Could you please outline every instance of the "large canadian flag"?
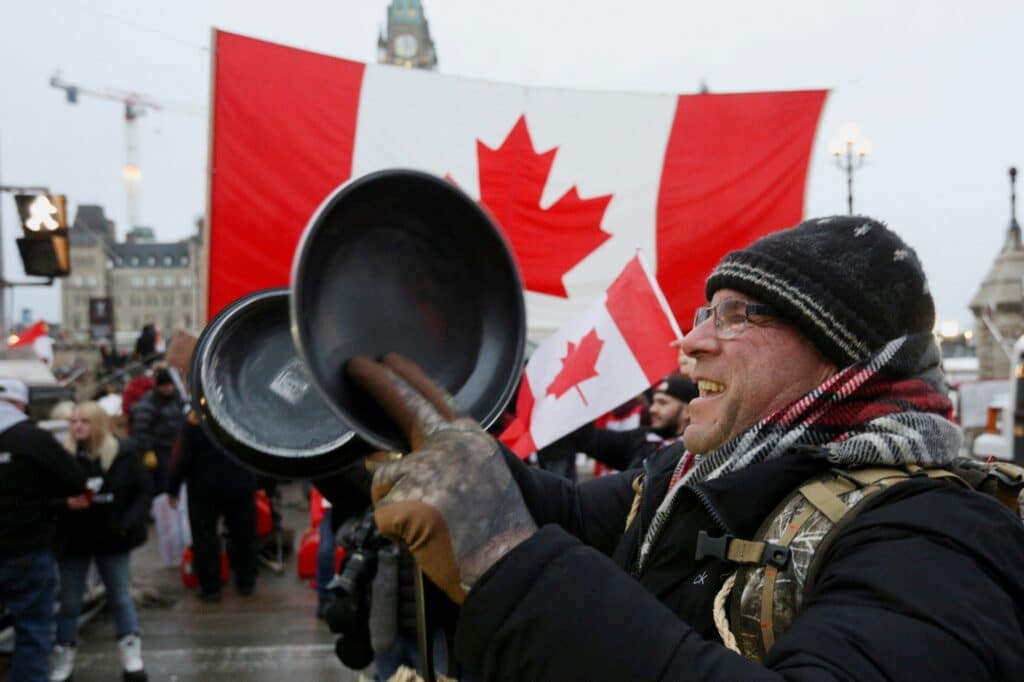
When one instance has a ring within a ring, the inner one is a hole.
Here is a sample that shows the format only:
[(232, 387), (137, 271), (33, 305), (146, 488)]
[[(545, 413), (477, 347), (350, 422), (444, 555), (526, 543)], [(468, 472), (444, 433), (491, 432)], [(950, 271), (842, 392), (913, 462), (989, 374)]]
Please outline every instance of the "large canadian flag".
[(598, 418), (657, 382), (676, 367), (677, 352), (670, 344), (682, 335), (656, 282), (638, 255), (629, 261), (622, 272), (590, 307), (544, 341), (531, 356), (522, 378), (516, 407), (517, 419), (502, 435), (502, 440), (522, 458), (581, 426)]
[(802, 216), (808, 160), (826, 91), (686, 95), (603, 92), (517, 86), (344, 60), (219, 31), (215, 33), (211, 161), (208, 312), (209, 317), (239, 296), (260, 288), (288, 284), (293, 251), (308, 220), (325, 196), (349, 178), (388, 167), (418, 168), (450, 179), (487, 208), (498, 221), (517, 258), (525, 282), (530, 336), (535, 342), (545, 338), (594, 301), (639, 248), (651, 257), (660, 285), (678, 319), (688, 321), (703, 298), (703, 280), (723, 254), (769, 232), (796, 224)]

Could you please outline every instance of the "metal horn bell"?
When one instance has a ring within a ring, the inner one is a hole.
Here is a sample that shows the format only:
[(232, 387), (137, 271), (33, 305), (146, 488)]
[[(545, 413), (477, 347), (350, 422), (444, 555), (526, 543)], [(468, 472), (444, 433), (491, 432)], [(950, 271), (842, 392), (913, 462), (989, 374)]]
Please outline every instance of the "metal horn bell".
[(451, 392), (460, 410), (487, 427), (499, 417), (513, 393), (521, 373), (526, 337), (525, 310), (522, 286), (514, 258), (497, 226), (481, 207), (451, 182), (414, 170), (384, 170), (358, 178), (341, 186), (324, 201), (307, 225), (294, 258), (292, 272), (291, 323), (296, 349), (337, 416), (364, 440), (382, 449), (402, 450), (408, 447), (402, 434), (377, 405), (346, 379), (345, 363), (357, 354), (378, 357), (393, 350), (415, 361), (433, 380)]

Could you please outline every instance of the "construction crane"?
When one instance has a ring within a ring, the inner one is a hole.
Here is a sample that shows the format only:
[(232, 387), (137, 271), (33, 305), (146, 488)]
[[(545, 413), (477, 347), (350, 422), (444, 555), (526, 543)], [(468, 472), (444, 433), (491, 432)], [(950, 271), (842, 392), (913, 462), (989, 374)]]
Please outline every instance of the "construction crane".
[(172, 102), (131, 91), (124, 91), (110, 88), (98, 89), (81, 86), (63, 81), (59, 71), (51, 77), (49, 82), (52, 87), (63, 90), (68, 103), (77, 104), (80, 95), (123, 103), (125, 128), (125, 158), (124, 175), (127, 193), (127, 208), (128, 230), (141, 224), (141, 184), (142, 176), (138, 136), (138, 119), (151, 110), (171, 110), (200, 116), (205, 113), (201, 108), (185, 103)]

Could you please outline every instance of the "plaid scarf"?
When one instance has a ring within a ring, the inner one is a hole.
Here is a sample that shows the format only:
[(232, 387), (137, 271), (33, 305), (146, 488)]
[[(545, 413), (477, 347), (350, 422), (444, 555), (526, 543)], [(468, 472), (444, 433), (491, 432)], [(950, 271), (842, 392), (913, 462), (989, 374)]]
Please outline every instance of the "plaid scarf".
[(942, 468), (956, 459), (962, 438), (961, 430), (949, 420), (952, 405), (944, 393), (939, 350), (930, 333), (908, 335), (889, 342), (872, 357), (845, 368), (806, 395), (768, 417), (701, 458), (698, 464), (686, 471), (687, 456), (682, 457), (671, 482), (669, 492), (659, 506), (641, 546), (637, 568), (642, 568), (649, 552), (674, 507), (679, 491), (762, 462), (776, 459), (795, 447), (817, 446), (826, 452), (829, 462), (843, 468), (914, 465)]

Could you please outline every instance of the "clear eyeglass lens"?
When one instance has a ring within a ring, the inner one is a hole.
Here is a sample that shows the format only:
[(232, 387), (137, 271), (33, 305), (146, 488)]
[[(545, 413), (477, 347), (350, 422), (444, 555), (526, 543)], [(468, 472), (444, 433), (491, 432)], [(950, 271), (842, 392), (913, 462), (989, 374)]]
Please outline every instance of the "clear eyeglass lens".
[(747, 320), (746, 303), (738, 299), (728, 299), (718, 304), (717, 311), (716, 329), (720, 338), (733, 338), (741, 334), (746, 328)]
[(707, 320), (711, 316), (713, 309), (711, 306), (706, 306), (696, 309), (693, 326), (695, 328)]

